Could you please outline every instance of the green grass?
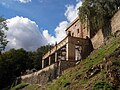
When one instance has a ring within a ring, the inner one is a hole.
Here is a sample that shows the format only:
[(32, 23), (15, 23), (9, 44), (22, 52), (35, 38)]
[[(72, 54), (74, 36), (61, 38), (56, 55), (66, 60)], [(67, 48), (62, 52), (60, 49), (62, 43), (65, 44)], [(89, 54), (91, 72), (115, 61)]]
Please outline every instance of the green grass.
[(40, 88), (40, 86), (35, 84), (29, 84), (22, 82), (22, 83), (10, 89), (11, 90), (38, 90), (36, 89)]
[(100, 82), (96, 83), (92, 89), (93, 90), (114, 90), (112, 86), (111, 86), (107, 83), (103, 81), (98, 81)]
[[(92, 53), (89, 57), (84, 60), (78, 65), (74, 67), (67, 70), (66, 69), (66, 73), (60, 77), (57, 81), (51, 84), (48, 88), (48, 90), (68, 90), (66, 89), (70, 90), (72, 87), (72, 90), (76, 90), (76, 88), (79, 84), (79, 87), (85, 86), (91, 83), (94, 84), (97, 82), (97, 78), (92, 77), (94, 78), (84, 80), (83, 78), (77, 80), (75, 79), (77, 76), (81, 76), (83, 75), (84, 77), (84, 73), (88, 70), (94, 65), (101, 64), (99, 63), (103, 62), (103, 58), (107, 55), (108, 55), (115, 51), (115, 49), (119, 47), (120, 45), (120, 37), (116, 37), (118, 38), (113, 38), (112, 42), (111, 42), (107, 45), (106, 45), (99, 49), (92, 52)], [(99, 79), (103, 79), (104, 75), (104, 71), (100, 72), (100, 74), (98, 74)], [(65, 84), (70, 82), (71, 84), (66, 87), (64, 87)], [(83, 90), (85, 89), (80, 89)]]
[[(84, 60), (80, 62), (80, 64), (72, 68), (66, 70), (64, 74), (55, 81), (53, 81), (53, 82), (46, 85), (45, 88), (47, 88), (49, 90), (86, 90), (86, 88), (84, 88), (89, 86), (91, 89), (94, 88), (96, 88), (92, 90), (95, 90), (99, 87), (99, 85), (100, 83), (100, 87), (107, 88), (105, 87), (109, 87), (109, 85), (107, 83), (101, 82), (104, 78), (105, 71), (103, 69), (101, 72), (94, 76), (88, 79), (84, 79), (83, 77), (84, 77), (86, 71), (88, 70), (93, 66), (99, 64), (103, 62), (103, 58), (107, 55), (108, 55), (115, 51), (115, 49), (119, 47), (120, 45), (120, 37), (116, 37), (118, 38), (114, 38), (114, 40), (109, 43), (110, 44), (104, 46), (97, 50), (94, 50), (89, 57), (88, 57)], [(37, 85), (35, 84), (29, 85), (25, 83), (22, 83), (18, 85), (11, 89), (12, 90), (39, 90), (42, 86)], [(112, 61), (115, 62), (113, 63), (119, 64), (120, 62), (119, 60)], [(105, 89), (108, 90), (112, 90), (110, 89)], [(117, 69), (117, 67), (114, 68)], [(90, 90), (89, 87), (88, 90)]]
[(49, 87), (49, 90), (58, 90), (60, 86), (62, 88), (66, 87), (67, 84), (70, 84), (70, 82), (67, 77), (66, 79), (66, 76), (63, 76), (61, 77), (60, 77), (58, 81), (55, 83), (54, 87)]
[(23, 82), (23, 83), (20, 84), (10, 89), (11, 90), (19, 90), (29, 85), (29, 84)]
[(21, 90), (36, 90), (40, 88), (40, 86), (35, 84), (32, 84), (27, 86), (23, 89)]

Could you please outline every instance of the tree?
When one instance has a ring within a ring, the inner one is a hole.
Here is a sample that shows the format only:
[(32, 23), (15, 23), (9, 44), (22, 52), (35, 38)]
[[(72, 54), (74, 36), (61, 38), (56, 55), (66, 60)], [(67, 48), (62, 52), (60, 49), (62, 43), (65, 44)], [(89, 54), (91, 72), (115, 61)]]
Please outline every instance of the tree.
[(10, 50), (5, 52), (0, 55), (0, 89), (7, 88), (9, 88), (6, 90), (10, 90), (8, 89), (12, 86), (10, 85), (14, 85), (14, 83), (17, 77), (21, 76), (19, 75), (24, 75), (26, 72), (26, 70), (30, 70), (34, 69), (39, 70), (42, 68), (42, 58), (43, 54), (44, 54), (49, 50), (51, 46), (49, 45), (45, 45), (47, 46), (43, 46), (39, 48), (37, 49), (39, 50), (32, 52), (28, 52), (23, 49), (16, 49), (18, 50), (12, 49)]
[(42, 68), (42, 59), (43, 55), (49, 51), (49, 50), (55, 46), (52, 45), (45, 45), (47, 46), (42, 46), (39, 48), (37, 50), (34, 55), (35, 57), (36, 55), (36, 59), (34, 61), (34, 66), (37, 70)]
[(86, 23), (90, 30), (90, 35), (91, 33), (90, 37), (92, 38), (99, 29), (102, 29), (104, 37), (105, 37), (111, 33), (110, 20), (112, 17), (118, 10), (120, 6), (120, 0), (82, 0), (82, 2), (83, 2), (81, 7), (79, 7), (79, 15), (81, 22), (85, 24)]
[(6, 25), (6, 20), (4, 18), (0, 17), (0, 53), (4, 50), (6, 45), (7, 45), (8, 41), (7, 42), (6, 36), (4, 32), (4, 30), (8, 30), (7, 23)]
[(1, 54), (0, 57), (0, 89), (8, 87), (9, 88), (13, 83), (16, 79), (17, 76), (18, 78), (21, 74), (21, 73), (26, 71), (26, 64), (28, 57), (28, 55), (26, 51), (22, 49), (14, 50), (16, 49), (12, 49), (8, 51)]

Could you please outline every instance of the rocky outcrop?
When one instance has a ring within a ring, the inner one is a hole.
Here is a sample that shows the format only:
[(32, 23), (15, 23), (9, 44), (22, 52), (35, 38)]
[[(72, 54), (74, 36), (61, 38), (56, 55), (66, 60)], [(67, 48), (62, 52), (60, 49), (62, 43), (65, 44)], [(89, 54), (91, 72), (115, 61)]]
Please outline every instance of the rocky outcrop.
[(87, 78), (87, 79), (92, 77), (101, 71), (100, 65), (96, 65), (94, 66), (88, 70), (85, 74), (85, 77), (83, 78)]
[(105, 70), (106, 75), (105, 73), (105, 79), (113, 86), (117, 88), (119, 88), (116, 86), (120, 85), (120, 46), (119, 48), (115, 50), (115, 52), (109, 55), (104, 58), (105, 64), (105, 69), (104, 67)]
[(82, 75), (76, 77), (76, 79), (83, 77), (86, 79), (90, 79), (91, 78), (97, 74), (103, 71), (104, 71), (104, 78), (102, 78), (110, 84), (110, 85), (114, 87), (118, 90), (120, 89), (119, 84), (120, 86), (120, 47), (116, 49), (113, 53), (108, 55), (104, 58), (102, 63), (95, 65), (86, 71), (84, 76)]

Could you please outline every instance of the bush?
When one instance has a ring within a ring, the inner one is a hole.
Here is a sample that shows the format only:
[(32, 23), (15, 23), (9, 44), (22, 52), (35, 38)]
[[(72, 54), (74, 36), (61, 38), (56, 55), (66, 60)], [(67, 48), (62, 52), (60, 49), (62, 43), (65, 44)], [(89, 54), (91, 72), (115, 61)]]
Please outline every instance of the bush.
[(101, 81), (101, 82), (96, 83), (92, 90), (114, 90), (110, 85), (105, 82)]

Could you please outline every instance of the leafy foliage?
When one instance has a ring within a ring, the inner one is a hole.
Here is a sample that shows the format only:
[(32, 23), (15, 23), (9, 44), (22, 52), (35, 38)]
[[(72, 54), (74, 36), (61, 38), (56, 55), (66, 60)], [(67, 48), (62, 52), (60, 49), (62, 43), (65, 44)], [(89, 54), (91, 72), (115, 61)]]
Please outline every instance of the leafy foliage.
[(110, 85), (103, 81), (96, 83), (92, 90), (114, 90)]
[(3, 88), (7, 88), (5, 87), (9, 88), (12, 87), (10, 86), (15, 84), (13, 83), (17, 80), (15, 79), (20, 76), (21, 75), (22, 75), (26, 74), (26, 70), (40, 70), (42, 66), (42, 58), (43, 54), (49, 50), (50, 46), (48, 44), (47, 46), (43, 46), (37, 49), (37, 51), (32, 52), (28, 52), (23, 49), (16, 49), (18, 50), (12, 49), (10, 50), (1, 54), (0, 57), (0, 86), (1, 90)]
[(2, 50), (3, 51), (4, 50), (6, 45), (7, 45), (8, 41), (7, 42), (6, 36), (4, 32), (4, 30), (8, 30), (6, 22), (4, 18), (0, 17), (0, 54)]
[(9, 87), (9, 85), (10, 85), (15, 81), (16, 77), (17, 77), (22, 74), (20, 73), (25, 71), (27, 67), (26, 68), (27, 53), (26, 51), (22, 49), (16, 50), (15, 49), (11, 49), (11, 50), (7, 52), (2, 54), (1, 56), (0, 54), (0, 74), (1, 72), (0, 77), (0, 88), (3, 88), (7, 86)]
[[(83, 2), (81, 7), (79, 9), (79, 17), (82, 23), (87, 24), (87, 27), (91, 28), (90, 29), (91, 38), (93, 36), (94, 36), (98, 29), (99, 30), (100, 28), (103, 29), (103, 34), (109, 34), (110, 32), (110, 20), (115, 13), (119, 10), (120, 4), (120, 0), (84, 0), (81, 2)], [(103, 35), (106, 36), (108, 35)]]

